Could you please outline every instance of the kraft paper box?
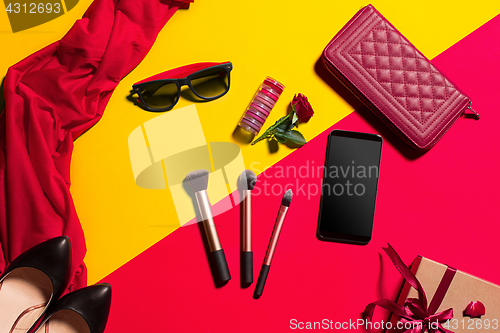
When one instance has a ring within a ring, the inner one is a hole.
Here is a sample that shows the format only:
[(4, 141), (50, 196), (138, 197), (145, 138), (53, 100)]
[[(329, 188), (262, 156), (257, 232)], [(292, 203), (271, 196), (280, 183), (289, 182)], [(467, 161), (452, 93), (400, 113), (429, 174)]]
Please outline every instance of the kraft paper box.
[[(456, 273), (452, 276), (452, 280), (436, 313), (452, 308), (453, 310), (453, 318), (444, 327), (456, 333), (463, 333), (467, 332), (472, 333), (485, 333), (500, 332), (500, 286), (488, 282), (463, 272), (456, 270)], [(420, 282), (426, 294), (429, 303), (430, 303), (437, 289), (449, 267), (439, 263), (420, 256), (414, 260), (411, 270)], [(483, 303), (486, 309), (485, 314), (479, 318), (471, 318), (464, 315), (464, 311), (471, 301), (479, 301)], [(409, 298), (418, 298), (417, 291), (405, 282), (398, 300), (398, 304), (403, 304)]]

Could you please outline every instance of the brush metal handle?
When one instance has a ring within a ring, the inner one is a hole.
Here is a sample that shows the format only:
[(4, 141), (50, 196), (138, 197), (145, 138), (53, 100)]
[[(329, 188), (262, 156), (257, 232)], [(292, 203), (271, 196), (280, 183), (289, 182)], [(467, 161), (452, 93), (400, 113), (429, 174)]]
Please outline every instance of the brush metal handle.
[(254, 293), (254, 298), (258, 298), (262, 295), (263, 291), (267, 278), (270, 269), (270, 265), (263, 264), (260, 272), (256, 287)]
[(203, 224), (209, 247), (214, 259), (215, 268), (220, 281), (223, 282), (229, 281), (231, 278), (228, 267), (224, 252), (221, 245), (215, 225), (211, 209), (211, 205), (206, 190), (194, 193), (196, 198), (200, 212), (200, 215), (203, 220)]
[(241, 232), (242, 236), (242, 244), (241, 244), (243, 252), (252, 252), (252, 225), (251, 196), (251, 191), (247, 190), (243, 191), (244, 198), (241, 204), (242, 210), (242, 224), (241, 228), (242, 228)]
[(275, 253), (279, 238), (284, 221), (289, 207), (281, 205), (278, 214), (274, 227), (273, 231), (264, 260), (264, 264), (270, 266)]
[(252, 194), (250, 190), (243, 190), (244, 199), (241, 204), (242, 210), (242, 228), (241, 232), (242, 236), (242, 241), (241, 248), (242, 252), (241, 257), (241, 261), (242, 283), (246, 285), (250, 285), (253, 281), (253, 263), (252, 240), (252, 222), (251, 199)]
[(203, 220), (203, 224), (209, 247), (211, 252), (217, 251), (222, 249), (222, 248), (215, 225), (211, 209), (211, 205), (206, 191), (200, 191), (195, 193), (195, 197), (197, 201), (200, 213), (200, 215)]
[(229, 271), (228, 266), (224, 252), (221, 248), (220, 250), (212, 252), (218, 277), (221, 282), (225, 282), (230, 280), (231, 276)]
[(264, 260), (259, 276), (254, 294), (254, 298), (259, 298), (262, 294), (267, 278), (270, 268), (271, 263), (275, 252), (281, 231), (288, 210), (288, 206), (281, 205), (278, 214), (274, 227), (272, 234)]

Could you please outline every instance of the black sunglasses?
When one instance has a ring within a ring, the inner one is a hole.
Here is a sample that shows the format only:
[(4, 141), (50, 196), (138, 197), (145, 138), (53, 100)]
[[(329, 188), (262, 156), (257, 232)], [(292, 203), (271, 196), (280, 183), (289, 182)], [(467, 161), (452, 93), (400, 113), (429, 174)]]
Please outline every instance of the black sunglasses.
[(153, 76), (138, 82), (132, 86), (134, 91), (139, 97), (138, 101), (142, 103), (147, 110), (155, 112), (161, 112), (170, 110), (175, 106), (179, 99), (181, 94), (181, 87), (187, 85), (192, 93), (203, 101), (210, 101), (219, 98), (228, 92), (230, 85), (230, 73), (232, 66), (231, 62), (223, 63), (198, 63), (185, 66), (170, 70)]

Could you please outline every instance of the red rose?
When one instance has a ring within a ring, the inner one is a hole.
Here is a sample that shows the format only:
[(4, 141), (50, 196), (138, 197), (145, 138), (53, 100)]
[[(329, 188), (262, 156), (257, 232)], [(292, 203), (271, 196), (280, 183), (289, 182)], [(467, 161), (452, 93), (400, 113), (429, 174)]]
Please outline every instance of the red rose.
[(314, 114), (312, 107), (308, 101), (307, 97), (302, 94), (299, 93), (298, 95), (295, 95), (292, 101), (292, 105), (298, 117), (300, 122), (307, 122)]

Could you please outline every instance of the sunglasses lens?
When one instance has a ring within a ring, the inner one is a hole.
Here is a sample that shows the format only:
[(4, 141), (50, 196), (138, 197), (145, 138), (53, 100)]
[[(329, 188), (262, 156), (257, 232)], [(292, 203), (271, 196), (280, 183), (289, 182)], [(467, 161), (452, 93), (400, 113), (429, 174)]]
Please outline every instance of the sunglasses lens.
[(147, 85), (146, 85), (141, 88), (141, 94), (145, 104), (149, 107), (153, 109), (164, 109), (174, 105), (178, 97), (178, 90), (177, 86), (175, 82), (153, 82)]
[(219, 96), (227, 92), (229, 88), (229, 82), (228, 73), (225, 69), (221, 68), (212, 68), (201, 71), (192, 77), (191, 82), (192, 87), (194, 92), (200, 96), (207, 98), (211, 98)]

